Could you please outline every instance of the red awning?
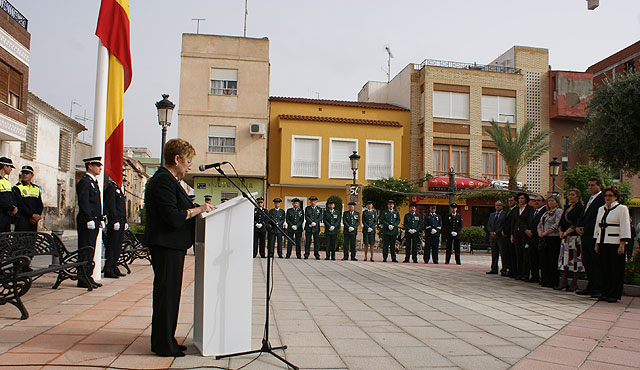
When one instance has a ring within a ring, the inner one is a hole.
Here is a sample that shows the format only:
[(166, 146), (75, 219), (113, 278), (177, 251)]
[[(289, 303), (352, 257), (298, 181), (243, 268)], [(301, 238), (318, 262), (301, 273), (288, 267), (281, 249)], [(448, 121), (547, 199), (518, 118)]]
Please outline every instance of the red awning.
[[(465, 178), (455, 177), (455, 184), (457, 189), (467, 189), (482, 188), (490, 186), (490, 182), (488, 180), (484, 180)], [(429, 188), (448, 188), (449, 184), (449, 180), (448, 176), (443, 176), (439, 177), (433, 177), (429, 179)]]

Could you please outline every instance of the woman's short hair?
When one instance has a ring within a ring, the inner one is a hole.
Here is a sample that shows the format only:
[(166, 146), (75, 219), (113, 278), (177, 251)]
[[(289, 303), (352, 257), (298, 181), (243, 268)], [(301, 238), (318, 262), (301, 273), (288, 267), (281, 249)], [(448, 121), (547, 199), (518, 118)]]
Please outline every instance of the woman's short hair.
[(518, 199), (521, 197), (519, 196), (524, 196), (527, 203), (529, 202), (530, 198), (528, 194), (523, 192), (519, 192), (521, 193), (518, 193), (516, 199)]
[(603, 189), (602, 192), (603, 195), (608, 191), (613, 193), (617, 201), (620, 198), (621, 194), (621, 193), (617, 186), (610, 185), (612, 186), (608, 186)]
[(547, 202), (552, 199), (556, 202), (557, 206), (560, 206), (560, 202), (558, 196), (554, 194), (547, 196)]
[(568, 194), (572, 192), (575, 193), (579, 200), (580, 203), (581, 201), (581, 191), (579, 189), (575, 188), (570, 188), (567, 193)]
[(176, 155), (177, 155), (184, 159), (188, 159), (193, 158), (196, 154), (194, 147), (187, 141), (179, 138), (175, 138), (170, 140), (165, 144), (163, 156), (164, 156), (164, 161), (166, 165), (172, 165), (176, 164), (174, 159)]

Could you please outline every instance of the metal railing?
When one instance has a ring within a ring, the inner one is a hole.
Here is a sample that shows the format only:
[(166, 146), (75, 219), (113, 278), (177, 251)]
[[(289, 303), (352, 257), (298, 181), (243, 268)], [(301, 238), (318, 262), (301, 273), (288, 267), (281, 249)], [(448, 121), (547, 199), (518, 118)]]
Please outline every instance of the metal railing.
[(28, 21), (26, 17), (19, 12), (9, 1), (5, 0), (0, 0), (0, 8), (3, 10), (12, 18), (26, 30), (28, 25)]
[(481, 71), (492, 72), (514, 74), (521, 74), (521, 68), (516, 68), (497, 65), (486, 65), (474, 63), (468, 63), (451, 61), (439, 60), (425, 59), (422, 63), (418, 64), (414, 64), (414, 70), (420, 70), (426, 66), (430, 66), (448, 68), (464, 69), (473, 70), (479, 70)]

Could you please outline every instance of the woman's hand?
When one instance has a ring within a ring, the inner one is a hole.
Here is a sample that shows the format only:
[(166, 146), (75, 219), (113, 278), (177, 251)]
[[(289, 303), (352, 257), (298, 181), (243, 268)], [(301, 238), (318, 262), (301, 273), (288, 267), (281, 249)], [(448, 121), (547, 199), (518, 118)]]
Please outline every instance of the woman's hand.
[(199, 213), (204, 213), (212, 211), (218, 208), (212, 204), (206, 203), (199, 207), (200, 211)]

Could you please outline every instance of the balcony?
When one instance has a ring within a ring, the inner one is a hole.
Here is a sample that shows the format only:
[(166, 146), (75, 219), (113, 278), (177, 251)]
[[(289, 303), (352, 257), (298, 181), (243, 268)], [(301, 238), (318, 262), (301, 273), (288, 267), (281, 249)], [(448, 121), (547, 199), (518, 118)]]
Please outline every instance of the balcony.
[(12, 18), (26, 30), (28, 26), (28, 21), (25, 16), (20, 13), (9, 1), (5, 0), (0, 0), (0, 8), (3, 10)]
[(521, 68), (516, 68), (497, 65), (486, 65), (474, 63), (469, 63), (450, 61), (439, 60), (425, 59), (422, 63), (418, 64), (414, 64), (414, 70), (420, 70), (426, 66), (449, 68), (462, 69), (472, 70), (476, 70), (488, 72), (492, 72), (512, 74), (521, 74)]

